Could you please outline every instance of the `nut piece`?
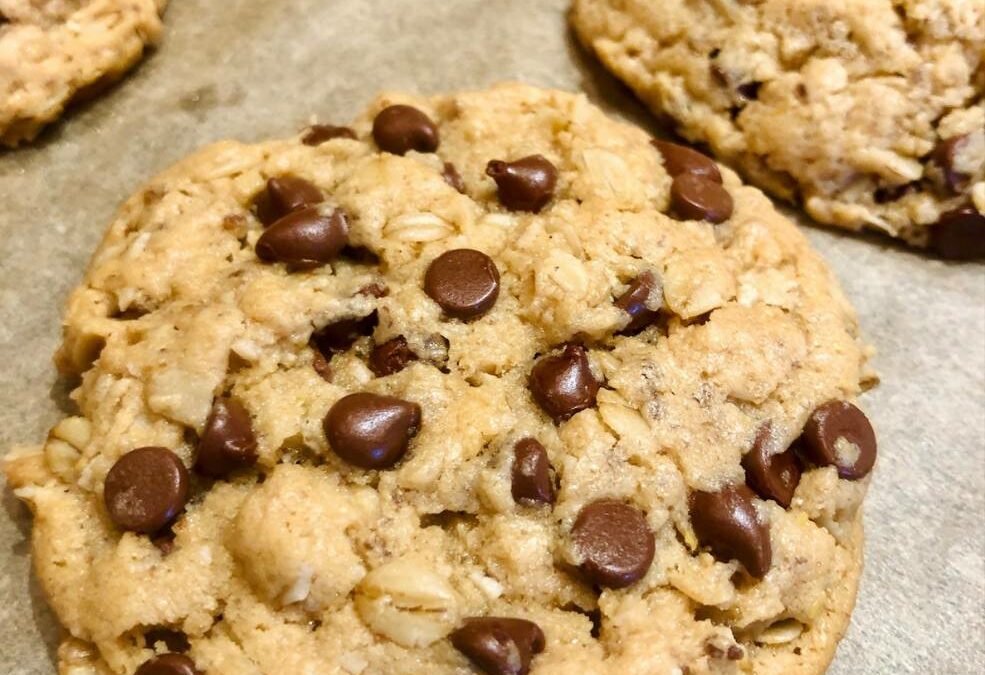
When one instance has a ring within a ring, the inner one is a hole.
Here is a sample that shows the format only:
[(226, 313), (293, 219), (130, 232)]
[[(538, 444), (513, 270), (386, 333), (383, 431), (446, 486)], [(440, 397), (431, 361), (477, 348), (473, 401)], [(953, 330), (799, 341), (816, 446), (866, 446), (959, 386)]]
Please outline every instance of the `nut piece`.
[(447, 636), (458, 623), (458, 599), (454, 590), (443, 577), (435, 572), (427, 561), (417, 556), (410, 555), (390, 562), (370, 572), (360, 583), (356, 590), (355, 606), (363, 621), (375, 632), (405, 647), (423, 647)]
[(62, 420), (51, 430), (44, 448), (45, 461), (50, 471), (66, 482), (74, 482), (76, 478), (75, 464), (81, 455), (81, 451), (89, 442), (91, 435), (91, 424), (85, 417), (70, 417)]

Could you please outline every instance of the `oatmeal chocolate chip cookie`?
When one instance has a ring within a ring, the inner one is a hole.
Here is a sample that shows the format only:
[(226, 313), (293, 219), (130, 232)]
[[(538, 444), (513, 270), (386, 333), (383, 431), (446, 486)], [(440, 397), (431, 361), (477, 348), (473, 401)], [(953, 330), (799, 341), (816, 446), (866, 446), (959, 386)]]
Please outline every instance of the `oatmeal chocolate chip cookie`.
[(168, 0), (0, 0), (0, 144), (12, 147), (34, 138), (45, 125), (55, 120), (69, 102), (91, 96), (99, 89), (121, 77), (142, 55), (146, 47), (157, 42), (162, 32), (161, 15)]
[(485, 92), (435, 97), (383, 96), (349, 127), (316, 126), (289, 140), (211, 145), (158, 177), (124, 205), (69, 302), (58, 366), (78, 378), (78, 414), (56, 425), (43, 447), (18, 449), (4, 464), (11, 484), (34, 511), (33, 548), (37, 574), (68, 635), (59, 653), (64, 672), (147, 673), (744, 673), (821, 672), (847, 625), (861, 564), (861, 505), (876, 454), (875, 436), (854, 401), (869, 377), (854, 315), (826, 266), (763, 194), (691, 150), (655, 147), (641, 130), (607, 118), (581, 96), (508, 84)]
[(782, 198), (800, 203), (818, 221), (855, 230), (875, 229), (951, 258), (985, 258), (985, 3), (959, 0), (731, 0), (672, 3), (643, 0), (574, 0), (571, 20), (582, 41), (654, 110), (670, 119), (685, 138), (706, 144), (753, 182)]

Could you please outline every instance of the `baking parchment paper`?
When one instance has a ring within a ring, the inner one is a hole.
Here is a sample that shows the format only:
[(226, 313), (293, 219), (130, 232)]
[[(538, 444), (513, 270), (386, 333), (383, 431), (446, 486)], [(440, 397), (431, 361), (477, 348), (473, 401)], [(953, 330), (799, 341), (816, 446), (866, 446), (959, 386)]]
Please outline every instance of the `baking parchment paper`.
[[(655, 121), (577, 45), (565, 23), (566, 0), (171, 0), (163, 45), (122, 82), (94, 101), (73, 110), (29, 148), (0, 153), (0, 448), (39, 441), (69, 406), (66, 386), (57, 380), (50, 358), (58, 343), (62, 305), (118, 205), (150, 177), (205, 143), (229, 137), (247, 141), (290, 135), (317, 116), (320, 121), (343, 123), (359, 112), (379, 89), (438, 92), (481, 87), (509, 79), (585, 92), (598, 104), (655, 132)], [(874, 361), (883, 383), (862, 400), (879, 433), (880, 459), (866, 508), (866, 567), (856, 612), (830, 672), (840, 675), (863, 673), (985, 673), (985, 264), (944, 264), (877, 239), (809, 227), (808, 234), (833, 267), (859, 313), (868, 340), (879, 349)], [(21, 675), (52, 673), (59, 631), (29, 571), (29, 515), (5, 486), (1, 486), (4, 511), (0, 516), (0, 672)]]

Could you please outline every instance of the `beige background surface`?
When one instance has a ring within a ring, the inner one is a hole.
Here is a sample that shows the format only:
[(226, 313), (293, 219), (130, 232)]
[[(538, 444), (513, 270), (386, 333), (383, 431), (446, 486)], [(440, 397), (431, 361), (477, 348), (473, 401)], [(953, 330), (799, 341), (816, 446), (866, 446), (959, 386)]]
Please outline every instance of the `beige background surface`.
[[(249, 141), (294, 133), (314, 115), (326, 122), (348, 121), (381, 88), (434, 92), (481, 87), (504, 78), (586, 92), (596, 102), (656, 131), (649, 116), (575, 44), (564, 22), (565, 0), (175, 0), (167, 13), (165, 43), (131, 77), (92, 104), (77, 109), (30, 148), (0, 154), (0, 446), (39, 441), (67, 407), (66, 387), (58, 383), (49, 359), (58, 342), (61, 305), (118, 204), (149, 177), (208, 141), (231, 137)], [(859, 312), (865, 332), (880, 351), (875, 361), (884, 383), (863, 399), (880, 435), (880, 460), (867, 511), (867, 564), (858, 608), (832, 673), (983, 673), (985, 665), (985, 265), (953, 265), (927, 259), (883, 242), (812, 228), (807, 233), (832, 264)], [(29, 572), (27, 512), (2, 485), (3, 512), (0, 516), (0, 672), (21, 675), (51, 673), (57, 630)]]

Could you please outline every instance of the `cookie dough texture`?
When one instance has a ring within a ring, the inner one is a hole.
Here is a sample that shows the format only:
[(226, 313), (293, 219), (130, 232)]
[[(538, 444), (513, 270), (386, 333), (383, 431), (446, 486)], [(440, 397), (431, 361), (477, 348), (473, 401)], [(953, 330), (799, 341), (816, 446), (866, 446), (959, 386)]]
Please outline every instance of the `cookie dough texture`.
[[(943, 214), (970, 202), (985, 215), (985, 4), (979, 0), (793, 0), (662, 2), (647, 0), (574, 0), (571, 21), (582, 41), (653, 109), (671, 119), (682, 136), (708, 145), (716, 154), (773, 195), (800, 203), (818, 221), (855, 230), (876, 229), (918, 246), (933, 245), (933, 227)], [(954, 179), (951, 186), (936, 159), (944, 156)]]
[[(80, 410), (54, 428), (44, 447), (18, 447), (5, 462), (10, 483), (34, 511), (33, 552), (38, 576), (68, 635), (59, 653), (63, 674), (131, 673), (165, 644), (146, 644), (145, 633), (162, 627), (185, 632), (197, 667), (210, 673), (469, 673), (472, 668), (446, 637), (467, 616), (515, 616), (536, 622), (546, 634), (546, 649), (533, 660), (533, 673), (807, 673), (824, 671), (847, 624), (861, 566), (861, 503), (867, 483), (839, 480), (833, 466), (805, 471), (789, 511), (770, 501), (755, 501), (772, 534), (773, 567), (758, 583), (699, 549), (689, 519), (686, 493), (744, 479), (740, 461), (764, 422), (771, 419), (777, 444), (794, 440), (813, 408), (830, 399), (853, 399), (867, 380), (866, 355), (851, 307), (802, 234), (758, 191), (722, 169), (736, 212), (722, 226), (668, 217), (670, 179), (644, 131), (607, 118), (582, 96), (507, 84), (488, 91), (436, 97), (382, 95), (353, 126), (357, 139), (340, 137), (312, 148), (296, 138), (250, 145), (226, 141), (204, 149), (157, 177), (123, 206), (68, 304), (58, 365), (81, 380), (73, 396)], [(102, 507), (103, 477), (122, 453), (146, 444), (170, 447), (191, 467), (195, 432), (201, 432), (214, 397), (225, 392), (239, 399), (251, 415), (258, 442), (257, 467), (214, 482), (198, 478), (167, 555), (145, 536), (115, 530)], [(350, 243), (374, 252), (307, 272), (258, 261), (253, 246), (263, 230), (250, 208), (268, 178), (291, 174), (311, 181), (350, 218)], [(600, 498), (620, 499), (642, 510), (656, 538), (656, 558), (645, 577), (627, 589), (596, 591), (571, 568), (570, 528), (582, 505)], [(356, 390), (397, 396), (420, 404), (424, 421), (405, 458), (390, 471), (366, 471), (343, 463), (327, 446), (320, 422), (335, 401)], [(494, 308), (471, 322), (447, 319), (421, 287), (427, 266), (438, 254), (461, 247), (480, 249), (496, 261), (503, 285)], [(534, 402), (526, 383), (534, 358), (572, 340), (586, 345), (592, 369), (605, 384), (595, 405), (556, 425)], [(541, 154), (559, 168), (555, 197), (539, 214), (506, 211), (484, 171), (487, 161)], [(437, 153), (381, 154), (369, 133), (375, 113), (393, 102), (415, 105), (436, 121), (441, 139)], [(514, 444), (531, 436), (545, 445), (560, 485), (554, 507), (515, 504), (509, 487)], [(629, 319), (613, 302), (644, 269), (662, 279), (665, 320), (632, 337), (617, 335)], [(320, 326), (377, 311), (376, 331), (332, 359), (330, 382), (316, 372), (309, 336)], [(375, 378), (365, 362), (370, 347), (402, 334), (418, 357), (398, 373)], [(462, 195), (443, 179), (444, 162), (453, 162), (466, 187)]]
[(140, 59), (146, 47), (157, 42), (162, 32), (161, 15), (168, 0), (0, 0), (0, 143), (9, 146), (32, 140), (44, 126), (58, 118), (68, 103), (89, 96), (101, 87), (116, 80)]

